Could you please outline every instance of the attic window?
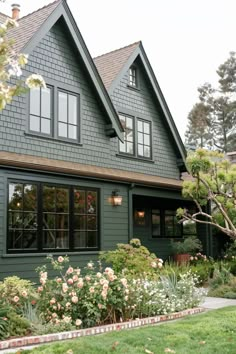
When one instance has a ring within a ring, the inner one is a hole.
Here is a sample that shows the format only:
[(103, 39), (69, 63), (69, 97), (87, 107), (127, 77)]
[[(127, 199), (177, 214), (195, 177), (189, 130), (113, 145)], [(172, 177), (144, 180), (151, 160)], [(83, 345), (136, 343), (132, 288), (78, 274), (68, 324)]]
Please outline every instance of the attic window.
[(131, 66), (129, 70), (129, 86), (133, 87), (137, 87), (137, 69), (135, 67)]

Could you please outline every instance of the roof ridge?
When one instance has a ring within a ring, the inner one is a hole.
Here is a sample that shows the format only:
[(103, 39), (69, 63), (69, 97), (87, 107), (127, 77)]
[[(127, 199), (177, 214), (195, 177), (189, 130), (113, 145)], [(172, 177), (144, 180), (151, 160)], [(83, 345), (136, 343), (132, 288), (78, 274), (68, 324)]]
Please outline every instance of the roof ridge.
[(113, 50), (109, 52), (105, 53), (93, 58), (94, 60), (107, 55), (121, 50), (124, 49), (125, 49), (132, 46), (136, 44), (140, 44), (141, 42), (141, 40), (138, 41), (133, 43), (117, 49)]
[(41, 11), (41, 10), (50, 6), (56, 3), (57, 1), (58, 3), (62, 1), (63, 0), (56, 0), (52, 2), (32, 12), (18, 19), (20, 20), (18, 20), (19, 22), (23, 19), (24, 19), (29, 16), (37, 12)]
[(7, 15), (1, 12), (0, 11), (0, 15), (4, 16), (8, 18), (9, 18), (11, 17)]

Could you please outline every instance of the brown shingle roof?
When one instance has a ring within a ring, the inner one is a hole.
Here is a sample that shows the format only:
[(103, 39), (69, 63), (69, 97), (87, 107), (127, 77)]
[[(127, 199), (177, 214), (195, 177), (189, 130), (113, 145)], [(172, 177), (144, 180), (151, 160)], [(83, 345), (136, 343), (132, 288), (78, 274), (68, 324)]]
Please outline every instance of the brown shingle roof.
[(108, 90), (111, 85), (113, 81), (117, 76), (135, 49), (139, 46), (140, 42), (136, 42), (127, 46), (99, 56), (93, 59), (96, 66), (105, 86)]
[(153, 175), (149, 175), (141, 173), (133, 172), (117, 169), (107, 168), (77, 163), (51, 159), (41, 157), (33, 156), (1, 151), (0, 154), (0, 165), (5, 166), (12, 166), (21, 168), (34, 169), (49, 172), (49, 171), (63, 173), (80, 176), (81, 177), (93, 177), (113, 181), (133, 183), (136, 183), (144, 185), (155, 186), (180, 190), (182, 187), (182, 181), (177, 179), (165, 178)]
[(19, 27), (12, 29), (9, 33), (9, 37), (14, 38), (15, 41), (14, 46), (14, 50), (19, 53), (30, 40), (43, 24), (54, 10), (59, 4), (62, 0), (57, 0), (45, 6), (23, 17), (18, 20), (19, 26)]

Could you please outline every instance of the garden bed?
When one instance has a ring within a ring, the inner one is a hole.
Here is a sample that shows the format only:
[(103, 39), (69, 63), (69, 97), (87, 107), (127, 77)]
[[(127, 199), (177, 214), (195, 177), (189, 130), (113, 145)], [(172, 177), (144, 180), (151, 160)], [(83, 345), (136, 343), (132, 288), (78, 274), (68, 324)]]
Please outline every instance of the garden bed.
[(135, 328), (147, 325), (153, 325), (161, 322), (173, 320), (185, 317), (185, 316), (197, 314), (206, 310), (200, 307), (196, 307), (198, 308), (189, 309), (178, 312), (165, 315), (162, 315), (151, 317), (113, 324), (100, 326), (89, 328), (64, 332), (43, 335), (37, 336), (30, 336), (22, 337), (0, 341), (0, 350), (7, 349), (22, 347), (32, 345), (42, 344), (51, 342), (88, 336), (99, 334), (107, 333), (112, 331), (116, 331), (128, 329)]

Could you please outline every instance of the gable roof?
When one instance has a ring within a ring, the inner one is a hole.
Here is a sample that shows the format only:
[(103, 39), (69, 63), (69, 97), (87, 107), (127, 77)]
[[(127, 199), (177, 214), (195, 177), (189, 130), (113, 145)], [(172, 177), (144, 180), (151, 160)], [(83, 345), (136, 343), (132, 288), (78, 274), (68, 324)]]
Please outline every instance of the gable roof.
[(130, 45), (108, 53), (93, 59), (106, 87), (110, 95), (112, 94), (117, 85), (129, 68), (138, 57), (140, 58), (146, 73), (152, 86), (153, 90), (162, 110), (168, 126), (178, 149), (181, 157), (183, 161), (185, 161), (186, 151), (174, 121), (164, 97), (154, 73), (150, 63), (146, 54), (141, 41), (135, 43)]
[(31, 53), (40, 41), (57, 21), (62, 16), (72, 37), (76, 47), (85, 65), (87, 72), (90, 77), (101, 102), (106, 112), (110, 122), (106, 127), (106, 133), (110, 136), (117, 136), (123, 142), (123, 129), (116, 111), (106, 90), (98, 72), (76, 23), (72, 14), (67, 4), (66, 0), (57, 0), (48, 5), (18, 20), (19, 27), (13, 29), (9, 32), (9, 36), (15, 40), (14, 49), (17, 53), (22, 52), (27, 54)]
[(8, 16), (2, 13), (0, 13), (0, 24), (6, 21), (8, 17)]
[(104, 84), (107, 89), (110, 87), (113, 81), (118, 75), (121, 70), (135, 49), (139, 46), (140, 42), (141, 41), (139, 41), (122, 48), (113, 51), (102, 55), (95, 58), (94, 59), (95, 64), (102, 78)]

